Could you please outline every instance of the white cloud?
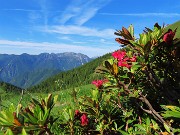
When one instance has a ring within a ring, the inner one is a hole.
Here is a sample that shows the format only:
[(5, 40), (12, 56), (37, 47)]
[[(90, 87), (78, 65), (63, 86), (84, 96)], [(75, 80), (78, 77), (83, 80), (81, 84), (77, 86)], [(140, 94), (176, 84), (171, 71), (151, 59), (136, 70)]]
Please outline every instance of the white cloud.
[(13, 8), (11, 9), (2, 9), (0, 10), (9, 11), (21, 11), (25, 12), (38, 11), (43, 11), (41, 10), (28, 9), (23, 9), (17, 8)]
[(98, 11), (100, 9), (110, 2), (110, 0), (90, 0), (86, 1), (82, 0), (72, 0), (72, 2), (70, 4), (65, 10), (62, 15), (60, 19), (60, 23), (63, 24), (64, 24), (69, 21), (71, 20), (74, 24), (78, 25), (82, 25), (88, 21), (90, 19), (95, 16), (95, 15)]
[(77, 16), (74, 20), (75, 20), (75, 24), (79, 25), (83, 25), (85, 23), (95, 15), (98, 10), (98, 8), (93, 8), (95, 7), (91, 8), (87, 8), (86, 11), (81, 12), (81, 13), (78, 18)]
[(72, 42), (75, 44), (87, 44), (87, 42), (75, 41)]
[(104, 39), (100, 39), (100, 43), (101, 42), (103, 43), (107, 41)]
[[(27, 53), (32, 54), (33, 51), (35, 55), (36, 54), (44, 52), (53, 53), (51, 52), (58, 53), (67, 52), (68, 49), (68, 52), (72, 52), (81, 53), (88, 55), (89, 57), (100, 56), (109, 52), (111, 52), (119, 48), (117, 47), (119, 46), (110, 46), (112, 47), (106, 46), (92, 46), (94, 47), (86, 46), (82, 46), (74, 45), (59, 43), (40, 42), (32, 42), (18, 41), (4, 40), (0, 40), (0, 42), (1, 48), (0, 53), (9, 53), (17, 54), (17, 52), (22, 53)], [(5, 50), (8, 52), (6, 52), (2, 51)], [(9, 52), (8, 51), (9, 50)]]
[(72, 39), (68, 36), (59, 36), (58, 39), (67, 40), (72, 41)]
[(145, 17), (151, 17), (149, 16), (154, 17), (152, 16), (159, 17), (180, 17), (180, 14), (178, 13), (98, 13), (102, 15), (117, 16), (130, 16)]
[(66, 34), (78, 35), (83, 36), (101, 37), (104, 38), (112, 38), (116, 37), (114, 35), (115, 30), (111, 29), (104, 29), (100, 30), (100, 29), (91, 28), (83, 26), (69, 25), (61, 25), (59, 26), (52, 26), (47, 28), (49, 29), (44, 30), (43, 28), (42, 31), (43, 31), (51, 33)]

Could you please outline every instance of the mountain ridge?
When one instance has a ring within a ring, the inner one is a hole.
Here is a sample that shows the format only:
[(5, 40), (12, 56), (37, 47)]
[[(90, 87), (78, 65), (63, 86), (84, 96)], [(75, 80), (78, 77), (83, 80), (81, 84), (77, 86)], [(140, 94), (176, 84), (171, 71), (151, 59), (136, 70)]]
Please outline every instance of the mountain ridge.
[(75, 68), (84, 64), (92, 60), (91, 58), (90, 58), (86, 55), (79, 53), (69, 52), (65, 52), (63, 53), (57, 53), (59, 54), (51, 53), (42, 53), (38, 55), (31, 55), (26, 53), (20, 54), (22, 55), (8, 54), (0, 54), (0, 79), (1, 81), (9, 83), (22, 88), (26, 88), (34, 85), (51, 76), (63, 71), (66, 71)]
[(65, 72), (61, 72), (57, 74), (46, 79), (40, 83), (27, 89), (28, 91), (33, 92), (46, 92), (46, 93), (54, 91), (63, 90), (71, 88), (74, 88), (82, 85), (86, 85), (89, 84), (94, 80), (102, 78), (102, 76), (94, 73), (94, 71), (97, 67), (98, 66), (102, 64), (102, 62), (110, 58), (111, 57), (111, 53), (108, 53), (95, 59), (83, 65)]

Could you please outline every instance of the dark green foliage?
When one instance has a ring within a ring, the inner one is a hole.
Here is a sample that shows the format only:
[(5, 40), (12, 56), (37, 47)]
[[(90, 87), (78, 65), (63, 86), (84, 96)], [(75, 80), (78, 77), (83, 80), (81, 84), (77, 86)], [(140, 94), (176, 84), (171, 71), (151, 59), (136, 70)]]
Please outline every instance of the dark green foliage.
[(12, 85), (8, 83), (2, 82), (0, 82), (0, 90), (7, 93), (10, 92), (18, 93), (21, 92), (22, 89), (16, 86)]
[(111, 57), (111, 54), (107, 54), (94, 60), (88, 63), (87, 63), (82, 66), (71, 70), (66, 72), (59, 73), (59, 74), (49, 78), (38, 85), (35, 86), (28, 89), (28, 91), (35, 92), (39, 91), (44, 92), (57, 91), (63, 89), (73, 88), (79, 86), (89, 84), (94, 80), (103, 77), (96, 74), (94, 74), (94, 71), (98, 65), (99, 65), (105, 60)]

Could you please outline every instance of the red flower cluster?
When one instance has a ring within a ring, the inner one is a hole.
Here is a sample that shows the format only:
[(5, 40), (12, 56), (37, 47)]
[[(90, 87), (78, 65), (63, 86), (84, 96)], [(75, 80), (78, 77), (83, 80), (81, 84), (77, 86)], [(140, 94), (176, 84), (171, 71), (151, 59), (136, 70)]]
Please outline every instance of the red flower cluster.
[(175, 31), (174, 33), (170, 28), (167, 33), (165, 33), (163, 37), (163, 41), (167, 43), (167, 44), (171, 44), (175, 35)]
[(81, 125), (84, 126), (88, 125), (88, 118), (86, 114), (84, 114), (80, 117), (81, 121)]
[(113, 57), (119, 60), (123, 60), (126, 55), (126, 52), (125, 51), (121, 51), (119, 50), (112, 53), (112, 55)]
[(75, 110), (75, 116), (79, 116), (81, 114), (79, 110)]
[(87, 115), (85, 113), (81, 113), (79, 110), (75, 110), (75, 117), (76, 119), (80, 119), (81, 121), (81, 125), (84, 126), (88, 125), (89, 120), (88, 119)]
[(130, 58), (126, 56), (126, 52), (125, 51), (121, 51), (120, 50), (113, 52), (112, 55), (114, 58), (118, 60), (118, 66), (122, 67), (126, 67), (130, 69), (132, 65), (132, 62), (136, 62), (136, 56), (134, 56), (131, 58)]
[(92, 85), (93, 83), (97, 88), (101, 88), (103, 84), (107, 82), (109, 80), (105, 79), (103, 80), (96, 80), (92, 81)]

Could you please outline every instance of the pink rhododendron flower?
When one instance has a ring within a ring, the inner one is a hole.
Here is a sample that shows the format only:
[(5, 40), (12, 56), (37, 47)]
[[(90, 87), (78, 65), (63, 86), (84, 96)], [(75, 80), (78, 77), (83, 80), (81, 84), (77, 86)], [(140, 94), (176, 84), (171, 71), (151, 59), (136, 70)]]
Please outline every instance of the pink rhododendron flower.
[(103, 83), (103, 80), (95, 80), (91, 83), (93, 84), (98, 88), (102, 87)]
[(114, 58), (118, 60), (118, 66), (123, 67), (127, 67), (129, 70), (132, 66), (132, 63), (130, 62), (136, 62), (136, 56), (134, 56), (131, 58), (130, 58), (127, 56), (125, 51), (121, 51), (120, 50), (113, 52), (112, 55)]
[(75, 110), (75, 115), (78, 116), (81, 114), (79, 110)]
[(97, 88), (101, 88), (104, 83), (108, 81), (107, 79), (103, 80), (95, 80), (91, 83), (94, 84)]
[(125, 51), (121, 51), (119, 50), (112, 53), (112, 55), (113, 57), (119, 60), (122, 60), (126, 54), (126, 52)]
[(118, 66), (123, 67), (131, 68), (131, 64), (130, 66), (126, 61), (119, 61), (118, 64)]
[(88, 125), (88, 118), (86, 114), (84, 114), (80, 117), (81, 121), (81, 125), (83, 126)]
[(129, 60), (132, 62), (136, 62), (136, 56), (134, 56)]
[(166, 34), (164, 34), (163, 39), (163, 41), (167, 43), (167, 44), (171, 44), (175, 35), (175, 31), (174, 33), (170, 28)]

